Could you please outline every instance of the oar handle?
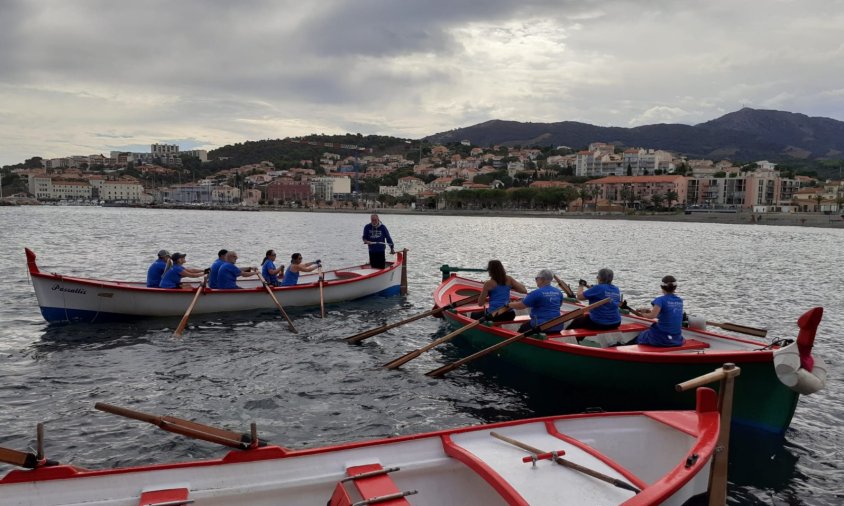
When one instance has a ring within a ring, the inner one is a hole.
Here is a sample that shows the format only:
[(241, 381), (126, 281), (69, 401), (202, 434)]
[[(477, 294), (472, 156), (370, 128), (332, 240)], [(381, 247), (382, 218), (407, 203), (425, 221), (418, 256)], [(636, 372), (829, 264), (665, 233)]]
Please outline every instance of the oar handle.
[(0, 447), (0, 461), (9, 464), (30, 469), (35, 469), (38, 465), (38, 460), (35, 454), (30, 452), (23, 452), (16, 450)]
[(707, 385), (711, 383), (720, 381), (723, 379), (740, 374), (740, 369), (730, 362), (722, 367), (711, 372), (676, 385), (675, 386), (676, 391), (681, 392)]
[(561, 280), (557, 275), (554, 275), (554, 279), (558, 285), (569, 298), (576, 298), (576, 294), (572, 291), (569, 285)]

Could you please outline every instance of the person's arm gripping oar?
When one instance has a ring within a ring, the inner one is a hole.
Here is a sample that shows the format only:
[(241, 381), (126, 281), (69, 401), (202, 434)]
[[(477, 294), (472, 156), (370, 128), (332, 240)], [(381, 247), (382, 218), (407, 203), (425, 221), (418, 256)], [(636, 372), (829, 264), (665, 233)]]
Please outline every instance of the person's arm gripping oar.
[(353, 344), (382, 333), (394, 328), (420, 319), (429, 316), (434, 316), (448, 310), (467, 305), (477, 301), (477, 295), (472, 295), (459, 300), (451, 304), (426, 311), (401, 321), (391, 324), (385, 325), (345, 338), (346, 341)]

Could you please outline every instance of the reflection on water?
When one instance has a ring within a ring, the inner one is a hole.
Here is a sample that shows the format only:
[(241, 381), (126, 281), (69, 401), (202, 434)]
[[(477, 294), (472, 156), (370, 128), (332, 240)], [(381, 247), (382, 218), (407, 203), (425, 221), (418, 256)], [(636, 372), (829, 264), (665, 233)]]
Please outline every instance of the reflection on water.
[(841, 292), (844, 231), (766, 226), (579, 220), (382, 215), (399, 248), (409, 247), (409, 293), (406, 297), (376, 298), (327, 306), (327, 318), (319, 318), (319, 308), (287, 310), (300, 333), (292, 335), (280, 315), (270, 310), (221, 315), (195, 315), (181, 340), (170, 337), (179, 319), (151, 319), (119, 324), (48, 326), (42, 319), (26, 276), (23, 247), (32, 247), (43, 270), (90, 277), (140, 280), (159, 248), (188, 252), (189, 265), (206, 267), (221, 247), (239, 250), (242, 266), (257, 264), (267, 249), (274, 248), (285, 261), (293, 251), (322, 260), (326, 268), (354, 265), (367, 260), (359, 235), (368, 218), (365, 214), (255, 213), (45, 207), (41, 208), (0, 208), (0, 221), (16, 225), (0, 230), (0, 375), (0, 445), (22, 449), (33, 443), (35, 423), (47, 423), (47, 453), (61, 461), (97, 468), (220, 456), (225, 450), (92, 409), (95, 402), (107, 402), (161, 415), (172, 415), (244, 432), (254, 420), (263, 438), (296, 448), (520, 418), (582, 411), (588, 408), (642, 409), (602, 393), (573, 388), (496, 365), (494, 358), (456, 370), (440, 381), (423, 373), (459, 356), (452, 344), (438, 347), (393, 372), (379, 366), (447, 332), (440, 319), (424, 318), (351, 346), (341, 338), (429, 310), (442, 264), (482, 268), (491, 257), (500, 259), (514, 278), (529, 283), (540, 268), (550, 268), (570, 283), (608, 266), (615, 271), (616, 283), (633, 306), (644, 305), (659, 293), (659, 278), (670, 273), (680, 280), (679, 292), (689, 312), (709, 319), (769, 328), (770, 338), (795, 338), (795, 319), (811, 306), (824, 306), (826, 311), (815, 346), (831, 367), (828, 390), (801, 399), (793, 425), (784, 440), (734, 432), (730, 456), (731, 504), (840, 504), (844, 479), (841, 455), (840, 419), (844, 413), (840, 370), (842, 353), (835, 344), (844, 331), (844, 296)]

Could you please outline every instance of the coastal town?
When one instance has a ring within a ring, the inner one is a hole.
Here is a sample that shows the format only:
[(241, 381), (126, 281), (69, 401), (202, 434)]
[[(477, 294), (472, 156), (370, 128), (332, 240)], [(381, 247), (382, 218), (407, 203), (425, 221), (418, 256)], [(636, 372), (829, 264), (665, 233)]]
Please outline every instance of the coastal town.
[(429, 144), (406, 140), (404, 153), (377, 153), (372, 147), (297, 139), (292, 141), (316, 150), (320, 155), (281, 167), (268, 160), (219, 170), (200, 178), (195, 170), (210, 163), (207, 150), (182, 150), (175, 144), (151, 144), (149, 152), (116, 152), (48, 159), (36, 157), (21, 166), (4, 169), (4, 184), (16, 177), (26, 190), (0, 195), (6, 204), (185, 206), (256, 209), (265, 206), (296, 208), (332, 208), (387, 207), (411, 209), (539, 209), (563, 212), (631, 213), (637, 211), (791, 213), (840, 214), (844, 206), (844, 180), (823, 180), (791, 171), (766, 160), (740, 164), (727, 160), (691, 159), (668, 151), (647, 147), (625, 148), (597, 141), (580, 151), (563, 146), (554, 148), (478, 147), (465, 140), (453, 145)]

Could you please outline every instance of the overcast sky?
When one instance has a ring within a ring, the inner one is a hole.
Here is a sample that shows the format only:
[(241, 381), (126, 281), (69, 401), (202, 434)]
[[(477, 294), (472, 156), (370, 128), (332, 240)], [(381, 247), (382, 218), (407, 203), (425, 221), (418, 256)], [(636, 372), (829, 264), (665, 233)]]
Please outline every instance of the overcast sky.
[(632, 126), (663, 122), (697, 124), (746, 106), (844, 119), (844, 0), (717, 0), (697, 1), (489, 0), (228, 1), (0, 0), (0, 165), (20, 162), (32, 156), (54, 157), (122, 150), (148, 151), (151, 142), (177, 143), (184, 149), (212, 149), (228, 143), (320, 133), (380, 134), (414, 138), (494, 119), (540, 122), (579, 121), (605, 126)]

